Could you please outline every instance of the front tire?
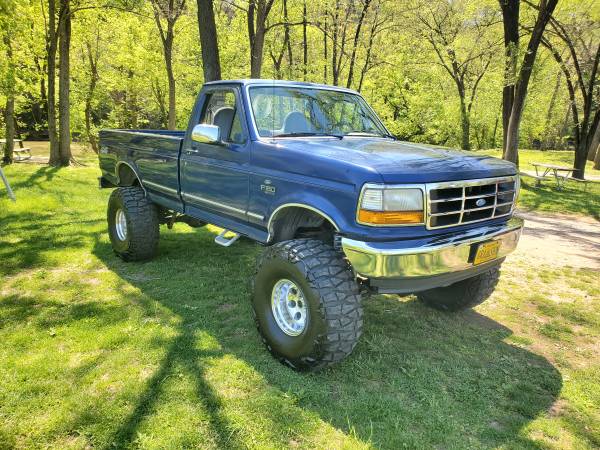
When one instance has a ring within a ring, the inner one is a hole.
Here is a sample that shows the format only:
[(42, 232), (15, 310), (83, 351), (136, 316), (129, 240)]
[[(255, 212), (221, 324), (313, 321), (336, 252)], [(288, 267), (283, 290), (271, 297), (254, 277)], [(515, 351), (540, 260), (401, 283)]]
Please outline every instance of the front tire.
[(362, 332), (362, 309), (359, 292), (352, 272), (343, 257), (330, 246), (320, 241), (311, 239), (297, 239), (276, 244), (268, 248), (258, 259), (253, 285), (252, 304), (258, 329), (267, 348), (278, 360), (296, 370), (316, 371), (340, 361), (352, 352)]
[(121, 187), (114, 190), (109, 199), (107, 215), (109, 234), (113, 249), (117, 255), (126, 261), (138, 261), (151, 259), (156, 254), (159, 236), (159, 220), (157, 208), (145, 195), (143, 189), (137, 186)]
[(417, 296), (420, 301), (433, 308), (445, 311), (457, 311), (474, 307), (484, 302), (493, 292), (498, 282), (500, 274), (500, 264), (476, 276), (460, 281), (449, 286), (436, 288), (418, 293)]

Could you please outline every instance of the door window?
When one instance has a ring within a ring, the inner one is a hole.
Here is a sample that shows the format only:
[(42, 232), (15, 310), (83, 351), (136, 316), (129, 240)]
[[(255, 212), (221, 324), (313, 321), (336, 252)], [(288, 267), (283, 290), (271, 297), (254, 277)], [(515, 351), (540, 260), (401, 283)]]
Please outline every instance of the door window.
[(209, 93), (200, 122), (202, 124), (207, 124), (219, 126), (222, 141), (239, 144), (246, 143), (246, 137), (241, 124), (240, 114), (236, 99), (235, 93), (231, 90), (220, 90)]

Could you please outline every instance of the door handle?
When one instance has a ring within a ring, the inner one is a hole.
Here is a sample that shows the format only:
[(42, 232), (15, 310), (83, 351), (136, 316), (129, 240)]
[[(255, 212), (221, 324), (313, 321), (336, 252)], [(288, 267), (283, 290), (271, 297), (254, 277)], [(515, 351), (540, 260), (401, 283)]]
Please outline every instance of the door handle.
[(195, 149), (187, 149), (186, 151), (189, 153), (196, 153), (194, 154), (200, 153), (200, 151)]

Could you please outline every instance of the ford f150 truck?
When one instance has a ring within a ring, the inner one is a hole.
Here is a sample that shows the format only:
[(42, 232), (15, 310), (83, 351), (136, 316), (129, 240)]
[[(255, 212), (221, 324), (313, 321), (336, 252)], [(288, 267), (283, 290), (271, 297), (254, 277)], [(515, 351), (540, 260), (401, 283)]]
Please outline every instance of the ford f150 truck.
[(239, 80), (205, 83), (198, 97), (186, 131), (104, 130), (100, 132), (101, 187), (116, 187), (109, 198), (107, 219), (110, 238), (115, 253), (126, 261), (145, 260), (156, 255), (160, 224), (184, 222), (195, 228), (211, 223), (225, 230), (214, 239), (217, 244), (230, 246), (242, 235), (266, 246), (258, 261), (252, 287), (252, 304), (258, 329), (267, 348), (276, 358), (297, 370), (317, 370), (339, 361), (351, 353), (361, 334), (363, 322), (361, 300), (369, 293), (412, 294), (431, 307), (450, 311), (472, 307), (484, 301), (493, 292), (504, 257), (516, 248), (523, 222), (512, 216), (520, 185), (514, 164), (478, 154), (397, 141), (366, 102), (356, 91), (330, 86), (289, 81)]

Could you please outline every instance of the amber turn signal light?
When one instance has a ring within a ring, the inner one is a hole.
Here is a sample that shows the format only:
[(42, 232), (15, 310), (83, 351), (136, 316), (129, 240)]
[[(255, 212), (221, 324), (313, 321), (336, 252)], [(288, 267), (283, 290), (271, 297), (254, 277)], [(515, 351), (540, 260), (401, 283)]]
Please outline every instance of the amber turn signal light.
[(381, 225), (418, 224), (423, 224), (423, 211), (373, 211), (360, 209), (358, 217), (359, 222), (373, 224)]

